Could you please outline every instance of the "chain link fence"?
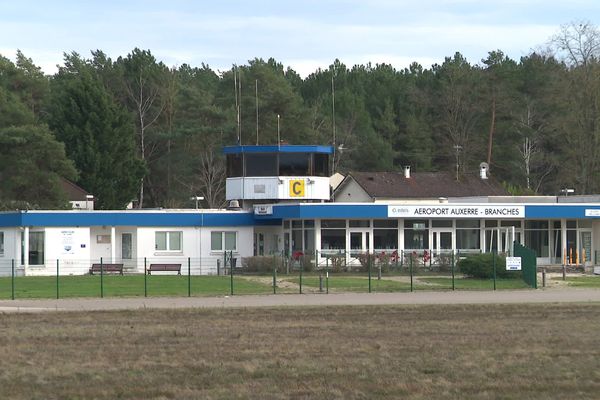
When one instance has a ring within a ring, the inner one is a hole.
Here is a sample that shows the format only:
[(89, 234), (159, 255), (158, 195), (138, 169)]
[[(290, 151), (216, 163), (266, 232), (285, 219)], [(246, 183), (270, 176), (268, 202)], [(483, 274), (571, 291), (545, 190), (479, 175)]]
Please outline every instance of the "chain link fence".
[[(528, 287), (517, 274), (498, 274), (504, 267), (504, 255), (444, 251), (416, 250), (410, 251), (393, 250), (373, 253), (336, 251), (314, 252), (310, 254), (295, 251), (289, 258), (282, 253), (250, 257), (237, 257), (232, 251), (205, 258), (188, 258), (180, 256), (131, 259), (94, 259), (88, 260), (68, 259), (46, 260), (45, 265), (23, 267), (19, 260), (0, 259), (0, 299), (141, 296), (216, 296), (251, 294), (261, 295), (295, 293), (409, 292), (419, 290), (481, 290), (514, 289)], [(480, 266), (494, 272), (484, 276), (473, 273), (473, 261), (478, 255)], [(470, 271), (462, 271), (463, 265), (470, 265)]]

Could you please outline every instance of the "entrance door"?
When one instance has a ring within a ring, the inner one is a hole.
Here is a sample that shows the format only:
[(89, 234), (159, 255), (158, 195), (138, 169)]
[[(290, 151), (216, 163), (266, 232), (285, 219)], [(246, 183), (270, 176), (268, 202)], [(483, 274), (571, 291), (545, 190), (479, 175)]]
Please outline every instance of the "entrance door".
[(350, 231), (350, 247), (349, 245), (350, 253), (350, 262), (358, 259), (361, 254), (366, 254), (369, 250), (369, 245), (370, 233), (363, 231)]
[(130, 233), (122, 233), (121, 238), (121, 258), (124, 259), (129, 260), (127, 259), (132, 259), (132, 234)]
[(448, 252), (452, 250), (452, 231), (432, 231), (432, 242), (433, 246), (432, 247), (434, 254), (439, 254)]
[(591, 265), (593, 260), (592, 259), (592, 231), (579, 231), (579, 258), (582, 265)]

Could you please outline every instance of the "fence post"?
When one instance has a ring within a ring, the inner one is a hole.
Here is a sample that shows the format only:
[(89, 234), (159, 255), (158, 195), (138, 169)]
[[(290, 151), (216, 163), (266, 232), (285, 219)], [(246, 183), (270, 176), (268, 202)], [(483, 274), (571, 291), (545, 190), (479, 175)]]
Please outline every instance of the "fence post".
[(495, 252), (496, 251), (492, 250), (492, 254), (493, 274), (493, 289), (495, 292), (496, 288), (496, 261)]
[[(234, 278), (233, 273), (234, 275), (233, 268), (232, 252), (231, 250), (230, 257), (230, 295), (233, 296), (234, 294)], [(227, 254), (225, 250), (225, 266), (226, 264)]]
[(103, 277), (104, 274), (102, 273), (104, 272), (103, 265), (103, 259), (101, 256), (100, 261), (100, 268), (101, 266), (100, 273), (100, 286), (101, 298), (105, 297), (104, 296)]
[(451, 265), (452, 283), (452, 289), (454, 292), (455, 288), (455, 271), (454, 269), (455, 265), (455, 261), (454, 250), (452, 250), (451, 261)]
[[(326, 264), (326, 292), (328, 295), (329, 291), (329, 275), (328, 266), (328, 262)], [(326, 259), (328, 260), (328, 258)]]
[(302, 255), (300, 258), (301, 261), (300, 262), (299, 281), (299, 293), (302, 294), (303, 273), (303, 262), (304, 260)]
[(144, 297), (147, 297), (147, 259), (148, 258), (144, 257)]
[(411, 254), (409, 265), (410, 273), (410, 290), (412, 293), (414, 289), (413, 286), (413, 258)]
[(372, 290), (371, 285), (371, 254), (369, 253), (367, 253), (368, 274), (368, 293), (371, 293)]
[(59, 299), (59, 260), (57, 257), (56, 264), (56, 299)]
[(11, 299), (14, 300), (15, 300), (15, 261), (13, 258), (11, 261)]
[(277, 265), (276, 258), (274, 255), (273, 262), (273, 294), (276, 294), (277, 282)]
[(188, 297), (191, 297), (191, 260), (189, 256), (188, 259)]

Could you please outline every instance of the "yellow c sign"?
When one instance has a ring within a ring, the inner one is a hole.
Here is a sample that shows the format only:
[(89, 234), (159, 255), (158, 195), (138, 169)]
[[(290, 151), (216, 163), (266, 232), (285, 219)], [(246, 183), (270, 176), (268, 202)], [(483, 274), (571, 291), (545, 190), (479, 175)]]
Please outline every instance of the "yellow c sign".
[(305, 181), (303, 180), (290, 180), (289, 183), (289, 196), (292, 197), (304, 197), (305, 195)]

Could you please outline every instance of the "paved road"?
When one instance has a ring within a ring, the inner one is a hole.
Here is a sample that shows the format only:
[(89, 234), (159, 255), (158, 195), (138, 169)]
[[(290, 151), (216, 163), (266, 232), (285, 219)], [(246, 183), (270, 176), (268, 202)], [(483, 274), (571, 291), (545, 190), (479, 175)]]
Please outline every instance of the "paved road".
[(506, 291), (471, 291), (437, 292), (422, 291), (410, 293), (367, 293), (283, 295), (240, 296), (211, 297), (143, 298), (72, 299), (50, 300), (0, 300), (0, 313), (8, 312), (82, 311), (95, 310), (116, 310), (154, 308), (206, 308), (251, 307), (310, 306), (355, 305), (426, 304), (491, 304), (514, 303), (552, 303), (575, 302), (597, 302), (600, 306), (600, 289), (560, 289)]

